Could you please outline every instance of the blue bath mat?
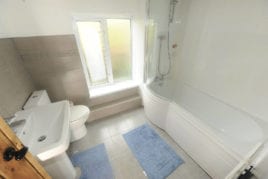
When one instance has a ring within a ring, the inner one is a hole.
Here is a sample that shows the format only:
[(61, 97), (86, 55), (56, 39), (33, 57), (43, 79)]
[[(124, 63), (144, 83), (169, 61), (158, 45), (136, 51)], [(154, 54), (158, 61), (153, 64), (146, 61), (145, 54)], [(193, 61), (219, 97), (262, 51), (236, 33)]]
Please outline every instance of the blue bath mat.
[(112, 170), (104, 144), (100, 144), (98, 145), (85, 151), (74, 154), (71, 156), (71, 160), (74, 166), (76, 167), (80, 167), (81, 171), (81, 175), (80, 179), (112, 179), (114, 178)]
[(147, 123), (123, 135), (124, 138), (147, 175), (149, 179), (164, 179), (174, 171), (177, 167), (183, 163), (183, 161), (166, 142), (162, 139), (160, 137)]

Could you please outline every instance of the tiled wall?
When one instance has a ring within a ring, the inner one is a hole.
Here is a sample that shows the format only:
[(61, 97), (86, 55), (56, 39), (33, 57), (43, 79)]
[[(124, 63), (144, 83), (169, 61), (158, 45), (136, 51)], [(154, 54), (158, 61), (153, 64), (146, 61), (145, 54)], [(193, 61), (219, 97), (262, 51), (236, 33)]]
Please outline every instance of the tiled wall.
[(34, 89), (34, 85), (29, 74), (25, 69), (18, 53), (15, 48), (13, 41), (10, 39), (0, 39), (0, 116), (5, 117), (3, 118), (12, 116), (16, 112), (20, 110), (28, 97)]
[(88, 105), (89, 99), (89, 95), (85, 79), (79, 54), (74, 35), (60, 35), (56, 36), (48, 36), (32, 37), (14, 38), (14, 42), (18, 51), (27, 70), (31, 75), (35, 85), (38, 90), (42, 89), (46, 89), (52, 101), (57, 101), (67, 99), (72, 101), (76, 104), (83, 104)]
[[(197, 98), (189, 93), (189, 90), (183, 90), (190, 87), (195, 91), (203, 94), (207, 94), (208, 99), (215, 99), (234, 108), (248, 114), (252, 117), (268, 122), (268, 81), (267, 83), (268, 72), (268, 1), (245, 1), (241, 0), (235, 1), (229, 1), (221, 0), (213, 1), (206, 0), (202, 1), (190, 1), (189, 8), (185, 24), (185, 33), (183, 39), (180, 43), (181, 55), (176, 59), (177, 63), (178, 79), (176, 82), (177, 86), (174, 98), (178, 104), (182, 98), (193, 105), (197, 107)], [(204, 105), (209, 102), (202, 100), (202, 107), (216, 115), (215, 105)], [(233, 121), (235, 121), (234, 116), (225, 112), (224, 117), (231, 116)], [(225, 122), (216, 117), (218, 121)], [(191, 105), (187, 104), (188, 108)], [(204, 115), (207, 112), (203, 111)]]

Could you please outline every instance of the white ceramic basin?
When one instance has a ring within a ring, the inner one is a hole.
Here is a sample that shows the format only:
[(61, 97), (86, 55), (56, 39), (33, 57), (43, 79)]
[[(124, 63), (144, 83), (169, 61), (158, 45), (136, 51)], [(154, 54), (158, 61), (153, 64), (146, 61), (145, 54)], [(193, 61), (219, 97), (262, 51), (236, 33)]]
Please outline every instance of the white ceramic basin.
[[(21, 140), (25, 146), (29, 147), (30, 152), (37, 157), (40, 161), (45, 161), (61, 154), (66, 151), (69, 145), (70, 139), (69, 121), (70, 115), (70, 107), (68, 101), (59, 101), (61, 102), (52, 103), (47, 105), (41, 106), (26, 110), (17, 112), (15, 116), (10, 125)], [(19, 122), (15, 122), (21, 120), (25, 120), (25, 122)]]

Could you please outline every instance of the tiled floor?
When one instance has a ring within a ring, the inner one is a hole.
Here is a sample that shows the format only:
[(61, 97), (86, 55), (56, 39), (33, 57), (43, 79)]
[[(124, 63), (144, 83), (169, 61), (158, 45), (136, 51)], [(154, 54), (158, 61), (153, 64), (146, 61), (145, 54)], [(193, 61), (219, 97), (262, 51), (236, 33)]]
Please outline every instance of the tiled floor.
[(71, 144), (68, 153), (70, 154), (86, 150), (98, 144), (103, 143), (105, 144), (107, 151), (114, 173), (116, 179), (139, 179), (148, 178), (144, 175), (143, 171), (138, 162), (131, 152), (123, 138), (121, 135), (147, 122), (153, 127), (156, 131), (176, 152), (185, 162), (185, 163), (179, 166), (167, 179), (210, 179), (210, 177), (188, 156), (167, 134), (162, 130), (158, 128), (149, 122), (146, 117), (143, 108), (133, 110), (107, 118), (103, 119), (87, 124), (88, 133), (84, 138)]

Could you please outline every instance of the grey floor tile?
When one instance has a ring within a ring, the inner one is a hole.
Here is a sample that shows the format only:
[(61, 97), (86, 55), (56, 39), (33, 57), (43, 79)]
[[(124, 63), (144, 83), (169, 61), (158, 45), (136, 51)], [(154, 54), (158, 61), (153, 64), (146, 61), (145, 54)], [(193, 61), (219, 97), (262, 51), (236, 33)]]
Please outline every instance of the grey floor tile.
[(146, 123), (153, 127), (153, 128), (174, 150), (185, 162), (180, 166), (167, 178), (170, 179), (210, 179), (206, 172), (195, 163), (187, 154), (182, 148), (178, 146), (174, 140), (163, 130), (154, 125), (148, 121), (144, 112), (143, 108), (133, 110), (129, 111), (123, 113), (95, 121), (87, 124), (88, 133), (84, 138), (71, 144), (67, 153), (71, 154), (85, 150), (95, 146), (101, 143), (104, 143), (112, 166), (114, 173), (116, 179), (143, 179), (147, 178), (145, 173), (132, 153), (130, 149), (126, 143), (122, 135), (123, 134), (133, 129)]

